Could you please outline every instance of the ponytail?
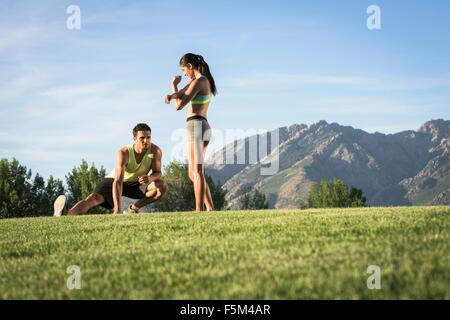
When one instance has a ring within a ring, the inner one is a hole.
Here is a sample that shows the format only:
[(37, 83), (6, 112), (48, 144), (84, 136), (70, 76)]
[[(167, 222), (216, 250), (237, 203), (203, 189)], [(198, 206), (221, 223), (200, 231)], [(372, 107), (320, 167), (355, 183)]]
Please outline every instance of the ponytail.
[(217, 94), (217, 90), (214, 79), (211, 73), (208, 65), (201, 55), (197, 55), (192, 53), (186, 53), (180, 60), (180, 65), (185, 66), (189, 63), (193, 65), (193, 67), (199, 70), (201, 74), (205, 75), (208, 80), (210, 84), (211, 90), (211, 91), (215, 96)]
[(217, 89), (215, 85), (215, 82), (211, 73), (208, 65), (201, 55), (198, 55), (199, 62), (200, 62), (199, 66), (199, 70), (202, 74), (206, 76), (209, 81), (211, 89), (211, 91), (215, 96), (217, 93)]

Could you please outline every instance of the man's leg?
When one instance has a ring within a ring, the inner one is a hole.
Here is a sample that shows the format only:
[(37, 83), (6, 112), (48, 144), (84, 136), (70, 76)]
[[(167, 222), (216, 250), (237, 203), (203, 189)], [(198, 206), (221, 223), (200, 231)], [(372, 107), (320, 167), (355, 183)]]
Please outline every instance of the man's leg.
[(151, 203), (159, 200), (166, 194), (168, 190), (168, 186), (166, 182), (160, 179), (149, 184), (146, 191), (145, 196), (145, 198), (140, 199), (132, 205), (133, 209), (137, 209), (138, 210), (143, 207)]
[(105, 198), (101, 195), (97, 193), (92, 193), (85, 199), (77, 203), (68, 211), (68, 215), (73, 215), (84, 214), (88, 212), (88, 210), (103, 203)]

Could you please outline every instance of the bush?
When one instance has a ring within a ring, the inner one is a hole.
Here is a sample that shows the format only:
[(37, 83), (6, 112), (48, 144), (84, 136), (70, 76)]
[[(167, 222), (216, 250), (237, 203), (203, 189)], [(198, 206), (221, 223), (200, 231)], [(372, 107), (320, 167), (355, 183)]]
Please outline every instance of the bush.
[[(159, 211), (189, 211), (195, 208), (195, 197), (193, 184), (189, 178), (188, 171), (188, 164), (182, 163), (175, 160), (164, 167), (164, 174), (161, 179), (162, 179), (168, 183), (169, 189), (168, 193), (159, 201), (154, 203), (154, 207)], [(210, 189), (215, 209), (216, 210), (221, 210), (225, 205), (225, 197), (226, 191), (221, 188), (220, 185), (216, 185), (210, 176), (206, 175), (206, 181)]]
[[(66, 177), (66, 181), (68, 189), (68, 201), (67, 208), (72, 207), (76, 203), (86, 198), (90, 194), (94, 191), (97, 185), (105, 176), (106, 172), (102, 165), (98, 170), (93, 162), (90, 168), (88, 164), (83, 158), (81, 163), (78, 167), (74, 167), (70, 173)], [(93, 212), (100, 213), (108, 212), (110, 211), (102, 207), (96, 207), (92, 209)]]
[(366, 203), (366, 199), (363, 195), (362, 190), (353, 187), (349, 190), (346, 184), (342, 180), (334, 179), (331, 181), (321, 179), (319, 187), (315, 182), (311, 187), (309, 195), (309, 206), (313, 208), (343, 207), (363, 207)]
[(50, 176), (45, 184), (44, 178), (37, 174), (32, 180), (32, 172), (20, 164), (14, 157), (13, 160), (2, 159), (0, 162), (0, 218), (19, 217), (49, 215), (52, 213), (52, 204), (58, 195), (64, 193), (64, 189), (63, 182)]
[(236, 206), (238, 210), (249, 210), (262, 209), (266, 209), (268, 208), (268, 204), (266, 200), (265, 194), (260, 192), (256, 189), (252, 190), (254, 191), (249, 191), (239, 198), (238, 202), (237, 202)]

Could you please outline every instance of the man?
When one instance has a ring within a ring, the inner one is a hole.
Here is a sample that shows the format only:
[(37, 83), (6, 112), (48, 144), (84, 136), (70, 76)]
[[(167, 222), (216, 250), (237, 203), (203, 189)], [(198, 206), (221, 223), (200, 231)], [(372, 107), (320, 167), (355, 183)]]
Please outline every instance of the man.
[[(162, 153), (160, 148), (151, 142), (151, 129), (147, 124), (141, 123), (135, 126), (133, 130), (133, 135), (134, 143), (119, 149), (116, 154), (116, 160), (115, 169), (98, 184), (94, 192), (87, 196), (87, 198), (77, 203), (68, 211), (68, 215), (72, 215), (83, 214), (92, 208), (99, 205), (109, 209), (113, 209), (113, 214), (119, 214), (121, 206), (121, 198), (124, 196), (139, 200), (127, 208), (123, 213), (138, 213), (139, 209), (147, 205), (152, 202), (157, 201), (168, 191), (167, 183), (161, 180), (161, 165)], [(54, 206), (54, 216), (60, 216), (65, 206), (66, 196), (62, 195), (56, 199)]]

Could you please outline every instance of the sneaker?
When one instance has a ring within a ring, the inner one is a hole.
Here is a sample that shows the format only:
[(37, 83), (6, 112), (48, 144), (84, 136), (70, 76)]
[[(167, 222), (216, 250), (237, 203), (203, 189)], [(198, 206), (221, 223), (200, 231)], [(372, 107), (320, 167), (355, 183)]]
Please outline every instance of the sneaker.
[(133, 209), (131, 204), (127, 209), (123, 211), (123, 214), (135, 214), (139, 213), (139, 210)]
[(61, 216), (65, 207), (66, 201), (66, 197), (65, 195), (61, 195), (59, 196), (58, 196), (54, 203), (54, 213), (53, 215), (58, 217)]

